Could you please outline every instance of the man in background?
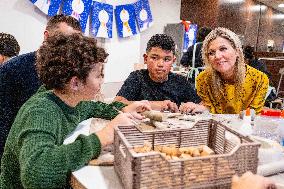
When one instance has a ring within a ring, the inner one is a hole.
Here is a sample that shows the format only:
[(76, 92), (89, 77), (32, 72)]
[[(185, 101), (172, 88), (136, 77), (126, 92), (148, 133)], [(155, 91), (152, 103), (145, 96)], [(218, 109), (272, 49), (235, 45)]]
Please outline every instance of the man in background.
[(262, 72), (266, 74), (269, 79), (271, 79), (271, 75), (268, 70), (266, 65), (261, 61), (257, 59), (254, 55), (254, 47), (250, 46), (251, 45), (247, 45), (243, 47), (244, 56), (247, 64)]
[[(8, 133), (20, 107), (40, 88), (41, 82), (40, 82), (35, 68), (36, 52), (32, 52), (30, 53), (24, 54), (14, 58), (4, 64), (0, 69), (0, 157), (2, 157), (3, 150)], [(46, 29), (44, 32), (44, 40), (56, 33), (60, 32), (64, 34), (78, 33), (82, 32), (79, 22), (74, 18), (70, 16), (56, 15), (49, 20), (47, 24)]]
[[(193, 67), (194, 65), (194, 68), (203, 67), (204, 65), (202, 59), (202, 55), (201, 51), (202, 47), (202, 44), (206, 36), (210, 33), (212, 29), (207, 27), (202, 27), (198, 30), (197, 37), (197, 43), (194, 45), (190, 46), (187, 50), (183, 55), (180, 61), (180, 64), (185, 67)], [(193, 60), (193, 55), (195, 56), (195, 61), (193, 66), (192, 58)], [(195, 46), (195, 50), (194, 52), (194, 48)]]
[(20, 47), (16, 39), (13, 35), (1, 32), (0, 35), (0, 65), (9, 60), (10, 58), (18, 55), (20, 51)]
[[(196, 103), (200, 103), (200, 99), (195, 92), (191, 85), (184, 76), (178, 75), (174, 73), (170, 72), (172, 66), (176, 59), (175, 54), (175, 44), (172, 38), (164, 34), (156, 34), (148, 41), (145, 55), (144, 53), (144, 62), (147, 66), (147, 69), (138, 70), (131, 73), (122, 86), (114, 100), (129, 104), (134, 101), (149, 100), (152, 109), (161, 111), (166, 110), (176, 112), (179, 110), (178, 106), (180, 106), (180, 110), (185, 112), (198, 111), (203, 111), (205, 107)], [(186, 107), (183, 102), (188, 102)]]

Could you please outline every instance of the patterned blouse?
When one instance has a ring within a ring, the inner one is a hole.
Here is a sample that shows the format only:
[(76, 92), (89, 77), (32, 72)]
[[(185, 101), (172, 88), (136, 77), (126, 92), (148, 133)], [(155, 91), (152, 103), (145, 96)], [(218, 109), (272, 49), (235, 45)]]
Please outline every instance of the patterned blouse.
[(245, 78), (240, 95), (240, 99), (236, 97), (237, 93), (236, 88), (233, 84), (228, 83), (224, 83), (224, 87), (223, 89), (224, 95), (221, 94), (216, 97), (213, 93), (214, 88), (211, 83), (212, 80), (207, 71), (204, 71), (198, 75), (197, 80), (197, 93), (201, 98), (204, 104), (209, 108), (211, 113), (220, 114), (233, 114), (240, 113), (240, 111), (250, 108), (255, 110), (258, 115), (264, 105), (265, 101), (265, 97), (268, 89), (269, 81), (268, 77), (260, 71), (247, 65), (246, 66), (246, 71)]

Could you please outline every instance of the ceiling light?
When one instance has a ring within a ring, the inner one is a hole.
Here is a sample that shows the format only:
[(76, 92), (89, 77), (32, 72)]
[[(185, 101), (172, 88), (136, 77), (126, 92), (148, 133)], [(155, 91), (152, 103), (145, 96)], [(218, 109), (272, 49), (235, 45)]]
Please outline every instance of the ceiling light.
[(267, 8), (267, 6), (263, 5), (253, 5), (255, 6), (251, 6), (250, 9), (252, 12), (257, 12), (261, 10), (262, 11), (266, 10)]
[(278, 19), (276, 20), (283, 19), (284, 19), (284, 14), (275, 14), (271, 17), (274, 19)]
[(241, 3), (245, 1), (246, 0), (222, 0), (220, 1), (221, 5), (223, 3), (232, 3), (230, 4)]

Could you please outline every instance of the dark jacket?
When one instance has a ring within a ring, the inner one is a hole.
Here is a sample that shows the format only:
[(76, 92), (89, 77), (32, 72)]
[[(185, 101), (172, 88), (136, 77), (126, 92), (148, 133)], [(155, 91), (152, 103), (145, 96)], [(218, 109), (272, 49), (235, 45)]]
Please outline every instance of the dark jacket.
[(40, 86), (40, 81), (39, 81), (35, 67), (36, 52), (32, 52), (30, 53), (24, 54), (11, 59), (4, 64), (0, 69), (0, 156), (1, 158), (4, 149), (4, 145), (8, 134), (12, 124), (20, 107), (37, 91)]
[[(184, 66), (184, 67), (188, 67), (188, 66), (192, 67), (192, 61), (194, 45), (192, 45), (192, 47), (191, 45), (183, 55), (181, 59), (180, 64)], [(199, 44), (198, 42), (196, 46), (195, 59), (195, 66), (194, 66), (195, 68), (199, 67), (203, 67), (202, 55), (201, 51), (202, 53), (202, 44), (200, 41)]]

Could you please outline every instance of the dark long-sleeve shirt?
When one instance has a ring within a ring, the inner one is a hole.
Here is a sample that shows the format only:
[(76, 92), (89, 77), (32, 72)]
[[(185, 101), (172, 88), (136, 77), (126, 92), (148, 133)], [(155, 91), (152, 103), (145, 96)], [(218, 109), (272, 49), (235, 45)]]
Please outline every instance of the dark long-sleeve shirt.
[(168, 80), (162, 83), (158, 83), (153, 81), (149, 76), (148, 70), (140, 70), (130, 73), (130, 74), (117, 94), (117, 96), (121, 96), (125, 98), (130, 101), (148, 100), (153, 101), (157, 101), (170, 100), (174, 102), (179, 105), (183, 102), (190, 102), (199, 103), (200, 99), (196, 93), (190, 82), (186, 80), (185, 76), (178, 75), (170, 72), (168, 76)]
[[(180, 61), (180, 64), (186, 67), (192, 67), (192, 61), (194, 45), (193, 45), (189, 47), (186, 52), (184, 52)], [(202, 50), (201, 51), (202, 47), (202, 43), (198, 43), (196, 44), (195, 61), (195, 66), (194, 66), (195, 68), (199, 67), (203, 67), (202, 52), (201, 54)]]
[(37, 75), (35, 67), (36, 52), (32, 52), (30, 53), (24, 54), (11, 59), (3, 65), (0, 69), (0, 158), (3, 152), (5, 142), (10, 129), (20, 107), (37, 91), (40, 86), (40, 82)]

